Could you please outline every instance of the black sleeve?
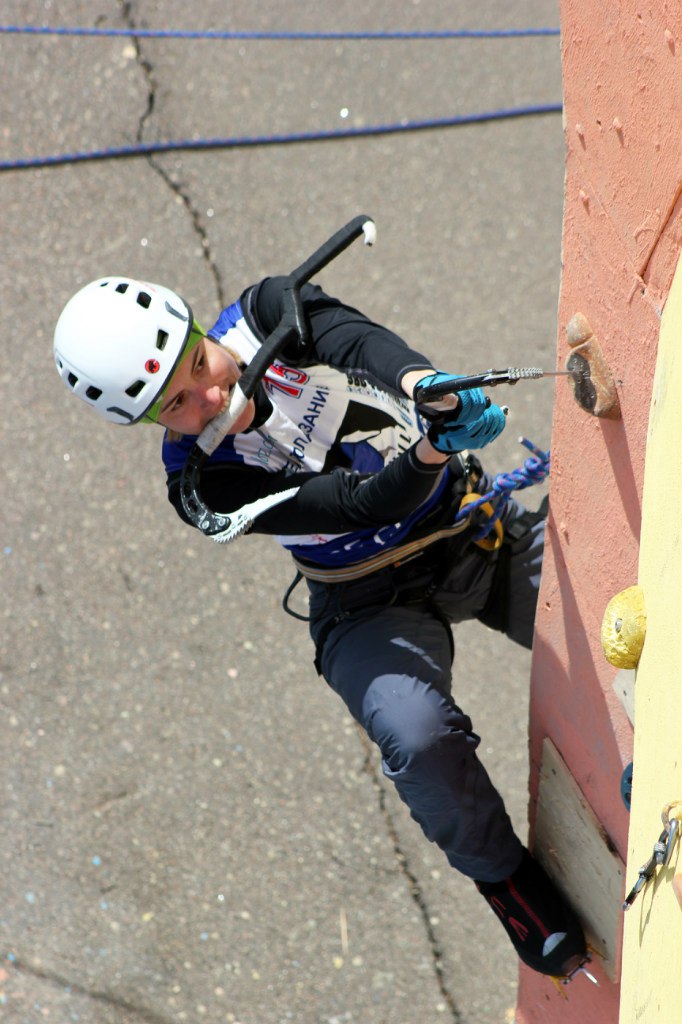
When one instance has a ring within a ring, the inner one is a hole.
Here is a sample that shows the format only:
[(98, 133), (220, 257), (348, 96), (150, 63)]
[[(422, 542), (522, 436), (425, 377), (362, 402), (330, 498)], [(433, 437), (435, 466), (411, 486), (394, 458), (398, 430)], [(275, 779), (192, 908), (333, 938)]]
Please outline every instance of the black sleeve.
[[(392, 460), (379, 474), (363, 475), (339, 469), (327, 474), (305, 473), (268, 473), (255, 467), (237, 467), (218, 464), (206, 466), (201, 475), (201, 497), (213, 511), (229, 513), (252, 501), (297, 486), (301, 487), (296, 495), (258, 517), (252, 529), (255, 533), (292, 535), (314, 533), (341, 533), (364, 527), (378, 527), (398, 522), (424, 502), (435, 486), (444, 466), (422, 464), (412, 448)], [(180, 473), (168, 476), (169, 499), (183, 519), (187, 521), (180, 498)]]
[[(406, 372), (422, 368), (427, 374), (432, 368), (432, 363), (423, 354), (411, 348), (395, 333), (369, 319), (357, 310), (325, 294), (319, 286), (307, 284), (300, 291), (313, 345), (306, 355), (304, 364), (321, 363), (346, 371), (357, 371), (401, 395), (400, 381)], [(282, 314), (282, 297), (285, 278), (276, 277), (267, 279), (245, 292), (241, 301), (246, 316), (257, 333), (263, 336), (270, 334), (278, 324)], [(285, 349), (282, 358), (286, 360), (288, 355)]]

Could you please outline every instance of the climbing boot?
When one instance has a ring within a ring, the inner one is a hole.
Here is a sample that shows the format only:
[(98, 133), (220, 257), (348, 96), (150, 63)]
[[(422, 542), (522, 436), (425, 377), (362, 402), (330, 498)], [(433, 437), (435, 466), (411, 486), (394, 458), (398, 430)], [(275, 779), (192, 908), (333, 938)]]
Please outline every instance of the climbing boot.
[(477, 888), (500, 919), (521, 960), (528, 966), (540, 973), (566, 979), (588, 960), (588, 954), (582, 928), (575, 914), (538, 862), (524, 849), (522, 861), (518, 869), (505, 880), (493, 883), (476, 881)]

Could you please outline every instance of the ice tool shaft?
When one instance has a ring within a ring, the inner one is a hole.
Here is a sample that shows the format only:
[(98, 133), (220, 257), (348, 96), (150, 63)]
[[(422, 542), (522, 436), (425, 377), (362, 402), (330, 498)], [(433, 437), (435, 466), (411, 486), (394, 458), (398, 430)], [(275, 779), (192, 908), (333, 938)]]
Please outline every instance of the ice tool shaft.
[(417, 404), (430, 402), (446, 394), (475, 388), (492, 387), (502, 384), (515, 384), (520, 380), (560, 376), (570, 376), (572, 372), (568, 370), (546, 371), (537, 367), (510, 367), (502, 370), (491, 369), (477, 374), (463, 376), (445, 381), (438, 382), (428, 386), (415, 388), (414, 399)]

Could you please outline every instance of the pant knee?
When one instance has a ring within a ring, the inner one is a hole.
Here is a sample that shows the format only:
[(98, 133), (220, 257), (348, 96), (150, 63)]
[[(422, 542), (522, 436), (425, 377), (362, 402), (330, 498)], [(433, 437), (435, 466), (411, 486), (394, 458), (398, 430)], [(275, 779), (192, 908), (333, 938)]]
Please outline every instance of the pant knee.
[(417, 768), (428, 771), (429, 762), (440, 760), (445, 748), (448, 757), (457, 756), (456, 747), (461, 755), (476, 748), (479, 738), (473, 733), (470, 719), (459, 710), (450, 699), (431, 688), (423, 688), (406, 696), (401, 696), (397, 691), (391, 701), (373, 710), (368, 722), (368, 735), (379, 747), (385, 763), (391, 772), (408, 772)]

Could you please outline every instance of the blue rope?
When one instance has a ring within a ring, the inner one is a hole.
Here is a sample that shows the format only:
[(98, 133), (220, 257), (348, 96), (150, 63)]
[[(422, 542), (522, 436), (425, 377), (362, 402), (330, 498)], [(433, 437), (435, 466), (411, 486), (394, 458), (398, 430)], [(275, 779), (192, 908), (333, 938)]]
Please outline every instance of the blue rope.
[(61, 27), (21, 25), (0, 25), (0, 34), (17, 34), (106, 37), (119, 36), (146, 38), (228, 40), (402, 40), (487, 39), (550, 36), (559, 36), (560, 28), (541, 28), (482, 30), (453, 30), (401, 31), (397, 30), (354, 32), (349, 31), (319, 32), (292, 31), (288, 32), (227, 31), (195, 31), (124, 28)]
[(495, 523), (500, 517), (505, 508), (512, 491), (523, 489), (543, 481), (550, 471), (550, 452), (542, 450), (524, 437), (519, 441), (534, 454), (525, 460), (524, 465), (508, 473), (501, 473), (496, 476), (489, 491), (474, 501), (462, 507), (457, 513), (454, 520), (455, 523), (461, 522), (486, 503), (494, 503), (494, 512), (481, 526), (477, 533), (473, 535), (474, 540), (482, 539), (490, 533)]
[(288, 144), (388, 134), (429, 129), (436, 129), (527, 116), (557, 113), (562, 111), (562, 104), (543, 105), (499, 110), (432, 120), (412, 121), (343, 129), (324, 130), (267, 136), (250, 136), (162, 141), (95, 150), (5, 161), (0, 161), (0, 172), (61, 165), (80, 162), (120, 158), (129, 158), (178, 151), (191, 151)]

